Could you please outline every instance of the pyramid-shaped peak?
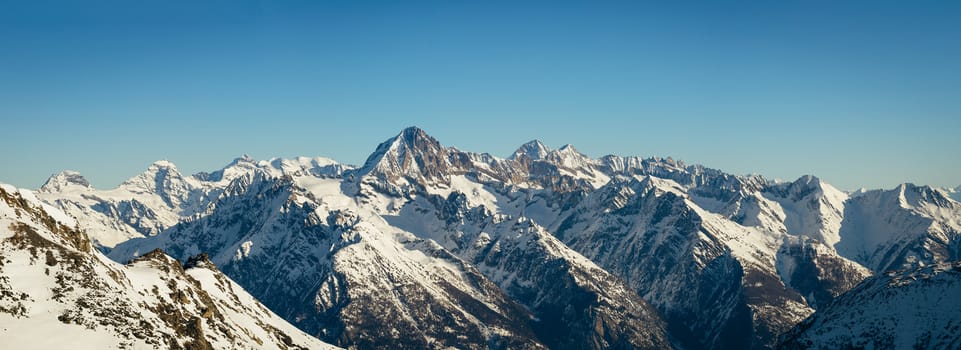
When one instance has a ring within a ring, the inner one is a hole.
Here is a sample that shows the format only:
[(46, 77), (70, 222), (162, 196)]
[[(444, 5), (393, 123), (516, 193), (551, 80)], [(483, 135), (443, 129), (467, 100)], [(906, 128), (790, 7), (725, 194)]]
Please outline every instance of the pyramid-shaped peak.
[(49, 177), (47, 181), (40, 187), (39, 192), (57, 192), (71, 186), (78, 186), (82, 188), (91, 188), (90, 182), (86, 179), (78, 172), (70, 170), (65, 170)]
[(535, 139), (526, 143), (522, 145), (511, 155), (510, 159), (515, 159), (521, 156), (525, 156), (530, 159), (535, 160), (543, 159), (551, 150), (550, 148), (545, 145), (540, 141)]
[(556, 150), (549, 152), (554, 156), (563, 159), (575, 159), (588, 158), (586, 155), (578, 151), (572, 144), (566, 144)]
[(394, 143), (402, 143), (409, 147), (415, 147), (430, 144), (435, 144), (439, 145), (438, 141), (429, 135), (423, 130), (415, 126), (404, 128), (398, 136), (393, 139)]
[(168, 186), (171, 181), (176, 182), (181, 187), (183, 179), (181, 174), (177, 168), (172, 162), (165, 160), (158, 160), (150, 165), (147, 170), (140, 174), (130, 178), (121, 183), (119, 187), (136, 192), (155, 192), (159, 193), (167, 191), (161, 187)]
[(165, 159), (163, 160), (159, 160), (154, 162), (148, 167), (146, 171), (136, 177), (156, 178), (159, 177), (166, 177), (170, 175), (174, 175), (178, 176), (181, 174), (175, 164)]
[(367, 159), (363, 168), (358, 171), (362, 174), (374, 174), (386, 179), (409, 178), (415, 179), (421, 177), (428, 179), (445, 178), (450, 166), (448, 158), (448, 151), (435, 139), (418, 127), (408, 127), (395, 136), (380, 144), (375, 151)]
[(804, 175), (800, 177), (793, 183), (800, 185), (800, 184), (804, 184), (814, 186), (820, 186), (822, 182), (822, 180), (816, 176), (812, 175)]
[(410, 126), (405, 128), (401, 131), (400, 135), (405, 135), (405, 137), (409, 135), (426, 135), (426, 132), (422, 129), (416, 126)]
[(442, 148), (439, 142), (421, 129), (415, 126), (411, 126), (404, 129), (397, 135), (380, 144), (374, 152), (370, 155), (365, 163), (365, 167), (369, 167), (381, 161), (383, 157), (389, 154), (393, 157), (405, 156), (408, 150), (412, 150), (416, 152), (439, 152)]

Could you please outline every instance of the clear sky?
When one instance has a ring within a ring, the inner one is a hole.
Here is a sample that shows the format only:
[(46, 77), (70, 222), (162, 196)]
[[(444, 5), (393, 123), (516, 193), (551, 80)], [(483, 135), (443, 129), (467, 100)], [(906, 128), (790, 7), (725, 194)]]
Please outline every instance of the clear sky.
[(217, 169), (245, 152), (256, 158), (322, 156), (357, 165), (381, 142), (407, 126), (418, 125), (446, 145), (505, 157), (526, 140), (539, 139), (554, 148), (569, 143), (588, 155), (669, 156), (739, 174), (754, 173), (785, 180), (812, 173), (843, 189), (892, 187), (901, 182), (947, 186), (961, 185), (961, 1), (624, 1), (212, 1), (0, 1), (0, 182), (36, 189), (51, 174), (67, 168), (82, 172), (96, 187), (111, 188), (159, 159), (170, 159), (185, 173)]

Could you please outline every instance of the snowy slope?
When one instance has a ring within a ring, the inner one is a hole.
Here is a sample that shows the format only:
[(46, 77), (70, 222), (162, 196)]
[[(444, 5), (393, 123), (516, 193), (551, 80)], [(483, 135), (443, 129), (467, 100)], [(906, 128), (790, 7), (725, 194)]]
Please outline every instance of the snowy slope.
[(845, 201), (849, 198), (846, 194), (814, 176), (803, 176), (792, 183), (778, 184), (766, 187), (763, 193), (765, 197), (777, 203), (783, 214), (783, 221), (785, 228), (789, 233), (813, 238), (829, 246), (833, 246), (840, 241), (840, 229), (844, 215)]
[(194, 259), (187, 269), (160, 251), (153, 251), (126, 265), (114, 263), (95, 250), (86, 235), (70, 227), (73, 220), (36, 200), (31, 192), (0, 184), (0, 337), (5, 348), (58, 348), (93, 349), (116, 348), (139, 349), (216, 349), (228, 348), (257, 349), (320, 349), (333, 347), (301, 332), (264, 307), (202, 258)]
[(481, 273), (496, 283), (509, 295), (532, 311), (540, 321), (534, 324), (535, 330), (545, 344), (553, 348), (618, 347), (641, 348), (662, 348), (670, 345), (663, 323), (656, 311), (617, 278), (562, 243), (542, 227), (526, 217), (512, 218), (495, 214), (488, 210), (491, 206), (472, 206), (472, 199), (463, 191), (469, 188), (460, 187), (453, 190), (448, 196), (432, 195), (417, 198), (405, 204), (399, 215), (388, 217), (388, 221), (393, 225), (449, 248), (452, 253), (474, 264)]
[(781, 347), (787, 349), (829, 349), (852, 348), (901, 349), (961, 349), (961, 302), (958, 298), (961, 293), (961, 262), (937, 264), (910, 270), (889, 272), (869, 279), (843, 295), (830, 305), (818, 311), (783, 337)]
[(903, 184), (891, 190), (877, 190), (861, 193), (847, 202), (840, 232), (841, 239), (835, 246), (839, 253), (861, 263), (877, 272), (922, 266), (934, 263), (958, 260), (961, 256), (961, 203), (948, 198), (945, 192), (926, 186), (917, 186), (910, 184)]
[(208, 217), (178, 225), (157, 236), (123, 243), (110, 253), (113, 258), (123, 260), (160, 246), (181, 259), (199, 252), (210, 252), (213, 261), (266, 305), (302, 329), (323, 339), (343, 345), (364, 348), (392, 346), (399, 348), (424, 348), (445, 347), (482, 348), (490, 345), (513, 348), (542, 348), (530, 328), (530, 315), (472, 267), (436, 245), (390, 227), (381, 217), (355, 204), (354, 200), (341, 192), (340, 180), (303, 177), (296, 183), (290, 178), (274, 178), (264, 173), (254, 173), (234, 180)]

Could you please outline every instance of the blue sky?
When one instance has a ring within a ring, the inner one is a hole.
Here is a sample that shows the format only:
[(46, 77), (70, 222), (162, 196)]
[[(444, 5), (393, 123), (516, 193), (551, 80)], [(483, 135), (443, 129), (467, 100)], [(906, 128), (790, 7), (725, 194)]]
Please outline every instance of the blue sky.
[(759, 173), (772, 178), (790, 179), (812, 173), (843, 189), (892, 187), (901, 181), (952, 187), (961, 184), (961, 1), (730, 1), (627, 2), (303, 1), (50, 1), (0, 1), (0, 158), (0, 181), (35, 189), (51, 174), (66, 168), (81, 171), (96, 187), (109, 188), (142, 171), (155, 159), (170, 159), (185, 173), (216, 169), (245, 152), (258, 159), (280, 156), (324, 156), (357, 165), (382, 141), (410, 125), (418, 125), (447, 145), (505, 157), (526, 140), (539, 139), (554, 147), (569, 143), (588, 155), (668, 156), (740, 174)]

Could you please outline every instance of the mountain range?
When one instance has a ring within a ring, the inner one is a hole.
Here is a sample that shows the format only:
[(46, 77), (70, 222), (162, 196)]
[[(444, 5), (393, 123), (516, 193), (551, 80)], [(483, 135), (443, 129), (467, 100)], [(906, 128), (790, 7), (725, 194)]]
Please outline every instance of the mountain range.
[[(756, 175), (741, 176), (673, 159), (607, 156), (594, 160), (568, 145), (553, 150), (537, 140), (524, 144), (507, 158), (446, 147), (418, 127), (410, 127), (380, 144), (360, 167), (321, 158), (255, 160), (241, 156), (217, 171), (184, 176), (168, 161), (154, 162), (146, 171), (109, 190), (94, 189), (79, 173), (66, 171), (51, 177), (37, 192), (5, 188), (8, 204), (9, 209), (36, 214), (5, 214), (5, 258), (26, 272), (3, 272), (4, 281), (26, 273), (48, 280), (39, 259), (51, 243), (19, 238), (28, 226), (62, 248), (52, 250), (57, 261), (65, 254), (83, 254), (99, 280), (118, 289), (114, 300), (143, 309), (177, 309), (178, 324), (198, 324), (181, 332), (162, 311), (147, 321), (155, 332), (140, 337), (120, 326), (93, 329), (104, 337), (134, 347), (240, 338), (233, 346), (252, 347), (249, 338), (282, 346), (369, 348), (681, 348), (685, 349), (851, 347), (860, 346), (942, 348), (959, 342), (960, 309), (951, 306), (961, 248), (961, 206), (954, 191), (904, 183), (889, 190), (841, 191), (813, 175), (782, 183)], [(15, 310), (1, 324), (28, 328), (34, 321), (62, 328), (75, 323), (73, 316), (58, 323), (21, 309), (4, 293), (3, 310)], [(74, 296), (59, 299), (31, 293), (25, 300), (85, 315), (113, 315), (83, 308)], [(205, 293), (215, 306), (231, 302), (231, 316), (213, 321), (194, 296)], [(179, 293), (186, 293), (192, 302), (178, 305)], [(897, 323), (915, 309), (929, 310)], [(87, 278), (63, 277), (69, 286)], [(879, 334), (894, 340), (868, 343)]]

